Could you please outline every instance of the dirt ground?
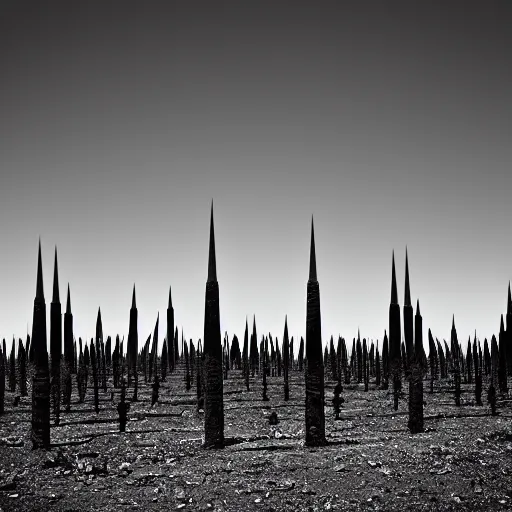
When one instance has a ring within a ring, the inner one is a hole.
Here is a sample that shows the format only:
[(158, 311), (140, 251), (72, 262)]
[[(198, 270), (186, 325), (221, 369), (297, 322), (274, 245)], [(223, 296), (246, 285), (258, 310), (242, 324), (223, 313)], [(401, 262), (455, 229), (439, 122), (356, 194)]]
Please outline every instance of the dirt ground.
[[(201, 447), (204, 416), (195, 406), (195, 384), (186, 392), (182, 371), (178, 371), (160, 388), (160, 403), (150, 408), (151, 389), (142, 383), (139, 388), (139, 401), (132, 404), (126, 433), (119, 433), (116, 405), (120, 395), (100, 392), (100, 413), (95, 415), (90, 381), (85, 404), (78, 404), (75, 385), (71, 412), (62, 412), (60, 426), (51, 428), (52, 451), (32, 450), (30, 438), (30, 394), (14, 407), (12, 394), (6, 392), (6, 412), (0, 419), (0, 511), (65, 511), (70, 512), (144, 510), (266, 511), (375, 510), (387, 511), (426, 510), (512, 510), (512, 409), (508, 397), (500, 397), (498, 417), (491, 417), (489, 407), (475, 407), (470, 385), (463, 385), (463, 404), (458, 408), (446, 383), (438, 382), (433, 395), (425, 382), (425, 433), (410, 436), (407, 427), (407, 394), (401, 399), (398, 413), (392, 409), (392, 396), (372, 385), (367, 393), (362, 385), (344, 386), (341, 420), (335, 421), (331, 402), (334, 382), (326, 382), (326, 432), (329, 446), (313, 449), (304, 447), (304, 383), (300, 372), (291, 372), (290, 401), (284, 403), (282, 378), (269, 377), (268, 402), (263, 402), (261, 378), (251, 378), (251, 392), (246, 391), (239, 371), (232, 371), (224, 384), (225, 430), (227, 446), (220, 450), (206, 450)], [(271, 411), (277, 412), (279, 423), (275, 426), (268, 424)]]

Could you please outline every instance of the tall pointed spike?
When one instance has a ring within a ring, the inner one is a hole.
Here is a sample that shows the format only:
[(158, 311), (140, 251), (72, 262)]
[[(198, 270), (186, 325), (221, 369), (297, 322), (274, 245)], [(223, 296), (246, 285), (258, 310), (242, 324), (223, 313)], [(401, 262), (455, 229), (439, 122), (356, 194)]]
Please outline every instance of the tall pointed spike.
[(411, 306), (410, 286), (409, 275), (408, 261), (408, 257), (407, 246), (406, 248), (406, 260), (405, 281), (405, 289), (404, 302), (404, 306)]
[(503, 314), (501, 314), (500, 331), (500, 333), (503, 333), (505, 329), (504, 328), (504, 321)]
[(310, 264), (309, 281), (317, 281), (316, 257), (315, 245), (314, 230), (314, 224), (313, 217), (312, 215), (311, 230), (311, 237), (310, 260)]
[(44, 300), (43, 278), (42, 267), (41, 245), (41, 241), (39, 238), (38, 260), (37, 280), (36, 289), (36, 297), (37, 299)]
[(212, 198), (211, 209), (210, 236), (209, 249), (208, 275), (207, 282), (213, 282), (217, 281), (216, 266), (215, 244), (214, 231), (213, 203), (213, 199)]
[(133, 287), (132, 302), (132, 309), (136, 309), (136, 298), (135, 287), (135, 283)]
[(417, 299), (417, 306), (416, 315), (419, 316), (421, 315), (420, 310), (419, 299)]
[(397, 289), (396, 276), (395, 265), (394, 252), (393, 250), (392, 261), (392, 279), (391, 300), (391, 304), (398, 304), (398, 296)]
[(171, 286), (169, 286), (169, 294), (168, 305), (168, 309), (171, 309), (172, 307), (172, 299)]
[(455, 326), (454, 315), (453, 313), (452, 322), (452, 329), (455, 330)]
[(67, 314), (71, 314), (71, 306), (70, 295), (70, 291), (69, 282), (68, 284), (67, 293), (67, 297), (66, 312)]
[(60, 303), (59, 289), (58, 270), (57, 248), (56, 246), (55, 249), (54, 270), (53, 291), (52, 303)]

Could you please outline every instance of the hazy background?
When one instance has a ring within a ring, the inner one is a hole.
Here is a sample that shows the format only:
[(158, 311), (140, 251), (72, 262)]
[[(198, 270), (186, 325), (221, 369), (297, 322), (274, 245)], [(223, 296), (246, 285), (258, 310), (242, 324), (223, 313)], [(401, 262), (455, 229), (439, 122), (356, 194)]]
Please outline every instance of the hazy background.
[(62, 308), (70, 282), (75, 337), (94, 337), (97, 308), (101, 307), (105, 335), (127, 334), (132, 287), (136, 282), (140, 345), (148, 336), (160, 311), (160, 347), (165, 334), (168, 291), (171, 284), (176, 322), (188, 338), (203, 338), (204, 298), (207, 271), (210, 201), (214, 200), (221, 329), (242, 338), (246, 315), (256, 315), (258, 335), (271, 331), (281, 342), (286, 313), (291, 335), (304, 335), (311, 217), (314, 213), (323, 341), (340, 333), (351, 341), (360, 326), (361, 336), (381, 340), (388, 323), (392, 249), (396, 251), (399, 300), (403, 306), (405, 246), (408, 245), (412, 298), (420, 298), (425, 343), (429, 326), (436, 337), (449, 339), (452, 313), (462, 341), (475, 331), (481, 339), (498, 332), (501, 313), (506, 311), (507, 285), (512, 276), (512, 131), (511, 2), (383, 2), (138, 2), (29, 2), (3, 0), (0, 9), (0, 338), (24, 337), (31, 330), (39, 235), (42, 241), (45, 293), (49, 321), (55, 244), (58, 248)]

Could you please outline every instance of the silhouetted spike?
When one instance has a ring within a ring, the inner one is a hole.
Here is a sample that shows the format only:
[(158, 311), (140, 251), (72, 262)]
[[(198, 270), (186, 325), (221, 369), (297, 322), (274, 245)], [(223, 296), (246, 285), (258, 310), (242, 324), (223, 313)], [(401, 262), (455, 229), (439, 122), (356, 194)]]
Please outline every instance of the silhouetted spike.
[(391, 300), (391, 304), (398, 304), (398, 295), (397, 291), (396, 274), (395, 267), (394, 252), (393, 250), (392, 261), (392, 279)]
[(406, 260), (405, 281), (405, 291), (404, 302), (404, 306), (411, 306), (410, 288), (409, 275), (408, 262), (408, 258), (407, 247), (406, 249)]
[(59, 289), (58, 270), (57, 248), (56, 246), (55, 249), (54, 270), (53, 291), (52, 303), (60, 303)]
[(504, 322), (503, 313), (501, 316), (500, 331), (500, 333), (503, 333), (505, 331), (504, 326)]
[(210, 236), (209, 251), (208, 274), (207, 282), (217, 282), (216, 265), (215, 245), (214, 230), (213, 204), (213, 200), (212, 199), (211, 208)]
[(312, 215), (311, 232), (311, 239), (310, 258), (310, 262), (309, 281), (317, 281), (316, 257), (315, 245), (314, 230), (314, 224), (313, 217)]
[(36, 292), (36, 299), (38, 299), (44, 301), (43, 275), (42, 270), (42, 266), (41, 245), (41, 241), (39, 238), (38, 261), (37, 279)]
[(416, 315), (420, 315), (422, 313), (420, 313), (419, 298), (417, 301), (417, 306)]
[(452, 322), (452, 330), (455, 330), (455, 326), (454, 315), (453, 313)]
[(134, 283), (132, 298), (132, 309), (136, 309), (136, 296), (135, 289), (135, 285)]
[(172, 301), (171, 286), (169, 288), (169, 293), (168, 308), (169, 310), (172, 306)]
[(67, 295), (67, 299), (66, 312), (67, 314), (71, 314), (71, 310), (70, 293), (70, 289), (69, 284), (68, 282)]

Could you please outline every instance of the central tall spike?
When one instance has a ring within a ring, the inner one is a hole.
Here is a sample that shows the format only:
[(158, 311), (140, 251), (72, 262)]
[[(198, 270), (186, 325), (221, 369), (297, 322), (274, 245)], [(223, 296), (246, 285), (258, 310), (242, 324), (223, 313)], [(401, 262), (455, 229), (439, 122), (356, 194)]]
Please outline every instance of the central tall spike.
[(511, 287), (510, 282), (509, 280), (508, 292), (508, 296), (507, 311), (507, 315), (512, 315), (512, 302)]
[(101, 310), (99, 306), (98, 310), (96, 326), (96, 342), (97, 344), (99, 340), (103, 341), (102, 321), (101, 314)]
[(136, 309), (136, 300), (135, 283), (133, 287), (132, 300), (132, 309)]
[(314, 237), (314, 227), (312, 218), (311, 234), (310, 273), (307, 285), (306, 345), (307, 364), (305, 375), (306, 401), (305, 406), (306, 446), (321, 446), (326, 444), (325, 433), (325, 416), (324, 373), (321, 332), (320, 293), (317, 279)]
[(53, 289), (53, 293), (52, 302), (55, 303), (60, 303), (59, 288), (58, 270), (57, 251), (57, 247), (55, 247), (54, 271)]
[(208, 276), (208, 282), (217, 282), (216, 265), (215, 242), (214, 231), (213, 203), (212, 199), (211, 208), (210, 236), (209, 249)]
[(33, 448), (49, 448), (50, 444), (50, 386), (47, 345), (46, 312), (43, 289), (42, 263), (41, 252), (41, 243), (39, 239), (38, 263), (36, 293), (34, 302), (32, 332), (31, 346), (31, 350), (33, 350), (35, 371), (33, 379), (32, 392), (32, 428), (31, 435)]
[(395, 265), (394, 252), (393, 250), (392, 261), (392, 279), (391, 300), (391, 304), (398, 304), (398, 295), (397, 291), (396, 274)]
[(393, 250), (392, 265), (392, 289), (390, 306), (389, 311), (389, 372), (393, 379), (394, 410), (398, 410), (398, 394), (401, 388), (401, 333), (400, 308), (398, 301), (394, 255)]
[(172, 300), (171, 285), (169, 288), (168, 308), (172, 308)]
[(314, 228), (314, 224), (313, 217), (312, 215), (311, 228), (311, 235), (310, 258), (310, 262), (309, 281), (317, 281), (316, 255), (315, 247)]
[(69, 284), (68, 282), (67, 293), (67, 297), (66, 312), (67, 314), (71, 314), (71, 308), (70, 293), (70, 289)]
[(205, 437), (204, 446), (208, 448), (224, 448), (224, 418), (223, 393), (222, 348), (220, 326), (219, 303), (219, 290), (216, 272), (215, 250), (213, 216), (213, 201), (212, 201), (208, 271), (208, 276), (206, 284), (204, 328), (204, 356), (205, 390), (204, 409), (205, 413), (204, 426)]
[(408, 258), (407, 247), (406, 249), (406, 259), (405, 280), (405, 291), (404, 302), (404, 306), (412, 306), (410, 292), (409, 271), (408, 262)]

